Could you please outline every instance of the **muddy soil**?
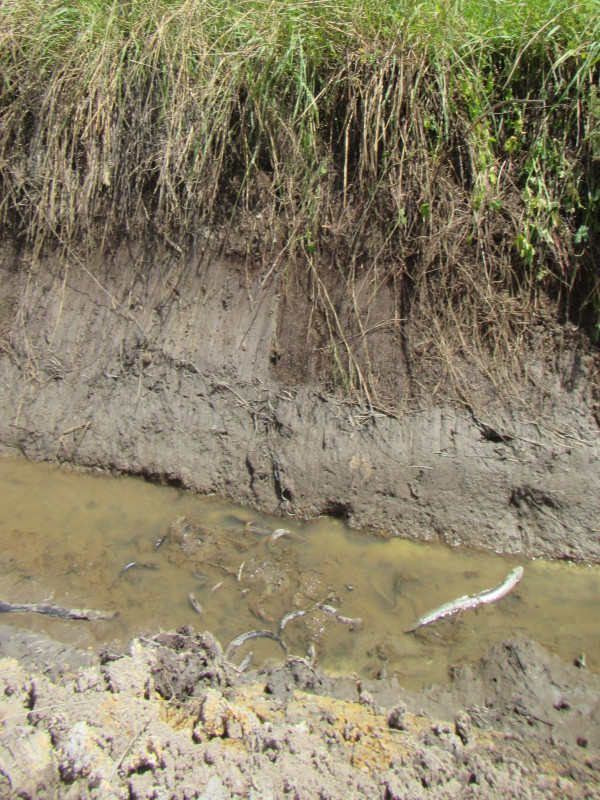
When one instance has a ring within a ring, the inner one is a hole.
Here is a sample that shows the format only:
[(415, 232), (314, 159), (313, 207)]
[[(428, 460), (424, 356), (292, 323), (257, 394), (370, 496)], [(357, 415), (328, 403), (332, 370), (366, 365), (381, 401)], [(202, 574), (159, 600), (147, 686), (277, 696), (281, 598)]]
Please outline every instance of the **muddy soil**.
[[(526, 354), (527, 370), (519, 384), (487, 379), (467, 360), (452, 367), (471, 383), (461, 407), (443, 393), (448, 385), (433, 366), (420, 382), (436, 381), (430, 393), (395, 414), (350, 403), (331, 383), (331, 357), (307, 288), (297, 279), (250, 267), (230, 243), (224, 256), (207, 257), (200, 246), (186, 259), (162, 251), (155, 245), (125, 244), (84, 261), (73, 253), (48, 255), (31, 268), (30, 254), (5, 242), (0, 253), (0, 447), (37, 459), (51, 459), (136, 473), (179, 483), (203, 493), (216, 493), (265, 511), (308, 516), (338, 514), (357, 527), (371, 526), (398, 535), (489, 549), (500, 552), (591, 561), (600, 560), (600, 438), (598, 434), (598, 356), (577, 332), (541, 319)], [(377, 324), (377, 317), (391, 314), (384, 286), (370, 308), (383, 395), (405, 398), (409, 387), (400, 343)]]
[(457, 675), (451, 688), (437, 688), (411, 696), (387, 681), (368, 684), (325, 676), (302, 659), (292, 659), (263, 673), (244, 676), (224, 660), (221, 645), (208, 634), (198, 635), (188, 628), (132, 642), (126, 652), (108, 651), (96, 656), (58, 647), (44, 636), (18, 635), (4, 627), (0, 629), (0, 692), (2, 697), (0, 741), (0, 797), (10, 798), (118, 798), (125, 800), (192, 798), (371, 798), (593, 798), (600, 794), (600, 681), (558, 661), (542, 649), (520, 640), (498, 643), (470, 673)]
[[(308, 516), (331, 514), (393, 534), (530, 556), (600, 562), (600, 438), (598, 434), (597, 355), (576, 331), (546, 323), (532, 333), (523, 380), (517, 385), (486, 379), (468, 359), (458, 366), (471, 380), (469, 396), (457, 406), (434, 369), (435, 389), (415, 403), (400, 345), (375, 322), (383, 396), (413, 397), (411, 404), (369, 408), (346, 400), (334, 384), (321, 322), (312, 319), (312, 299), (301, 283), (252, 267), (252, 259), (232, 247), (209, 259), (199, 246), (186, 260), (153, 244), (122, 244), (100, 256), (51, 253), (31, 266), (31, 254), (4, 241), (0, 255), (0, 449), (28, 456), (147, 475), (206, 493), (216, 493), (267, 512)], [(559, 661), (533, 643), (516, 639), (496, 644), (479, 665), (454, 671), (451, 684), (411, 696), (390, 680), (367, 684), (328, 677), (302, 660), (294, 659), (263, 674), (242, 675), (224, 661), (221, 646), (209, 636), (186, 630), (132, 642), (128, 652), (80, 653), (46, 639), (3, 629), (0, 638), (0, 798), (252, 798), (600, 797), (600, 685), (594, 674)], [(369, 310), (385, 319), (389, 303), (382, 288), (380, 307)]]

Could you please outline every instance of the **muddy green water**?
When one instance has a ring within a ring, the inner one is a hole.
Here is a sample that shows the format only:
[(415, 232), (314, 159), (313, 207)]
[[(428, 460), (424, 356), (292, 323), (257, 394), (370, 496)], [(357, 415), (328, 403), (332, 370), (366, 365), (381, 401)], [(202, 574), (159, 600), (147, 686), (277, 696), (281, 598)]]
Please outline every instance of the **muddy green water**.
[[(353, 531), (337, 519), (321, 518), (304, 524), (291, 518), (271, 518), (214, 498), (202, 497), (132, 478), (87, 474), (11, 458), (0, 458), (0, 600), (15, 603), (52, 603), (67, 607), (119, 611), (115, 620), (94, 622), (63, 620), (33, 613), (1, 614), (0, 622), (50, 635), (86, 649), (117, 641), (125, 645), (132, 636), (190, 624), (197, 630), (211, 630), (225, 646), (234, 636), (254, 628), (276, 630), (283, 615), (296, 609), (308, 612), (288, 623), (282, 635), (292, 653), (304, 656), (314, 643), (318, 663), (330, 671), (348, 674), (397, 676), (403, 686), (415, 688), (447, 679), (450, 665), (476, 660), (497, 639), (522, 632), (569, 661), (584, 653), (588, 667), (597, 672), (600, 665), (600, 568), (593, 566), (508, 559), (491, 554), (422, 544)], [(495, 604), (420, 629), (416, 635), (403, 633), (422, 613), (443, 602), (497, 585), (518, 562), (525, 567), (524, 579), (512, 593)], [(276, 642), (252, 642), (256, 665), (284, 657)], [(316, 604), (335, 607), (339, 615), (363, 621), (356, 631)], [(192, 593), (204, 611), (201, 617), (194, 611), (187, 596)], [(272, 541), (271, 533), (281, 528), (291, 532)], [(123, 567), (134, 560), (138, 565), (122, 573)], [(250, 647), (235, 652), (238, 662)], [(169, 534), (156, 550), (155, 543)]]

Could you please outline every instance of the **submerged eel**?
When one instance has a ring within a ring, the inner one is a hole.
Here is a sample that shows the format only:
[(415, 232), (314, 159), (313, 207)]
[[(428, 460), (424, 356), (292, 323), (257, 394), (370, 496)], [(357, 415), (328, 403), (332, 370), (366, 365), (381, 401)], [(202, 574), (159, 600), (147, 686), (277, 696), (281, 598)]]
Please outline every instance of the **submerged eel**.
[(69, 609), (50, 604), (18, 604), (8, 603), (0, 600), (0, 613), (23, 612), (33, 612), (68, 619), (91, 620), (110, 620), (117, 616), (117, 612), (105, 612), (88, 609)]
[(496, 587), (470, 596), (466, 595), (444, 604), (422, 615), (411, 628), (407, 629), (404, 633), (410, 633), (423, 626), (461, 611), (497, 601), (509, 593), (519, 582), (523, 576), (524, 570), (522, 566), (518, 566), (511, 571), (503, 582)]
[(263, 638), (267, 638), (276, 641), (287, 654), (287, 647), (279, 635), (275, 634), (268, 630), (253, 630), (242, 634), (230, 642), (224, 653), (225, 660), (229, 660), (235, 649), (246, 642), (254, 639)]

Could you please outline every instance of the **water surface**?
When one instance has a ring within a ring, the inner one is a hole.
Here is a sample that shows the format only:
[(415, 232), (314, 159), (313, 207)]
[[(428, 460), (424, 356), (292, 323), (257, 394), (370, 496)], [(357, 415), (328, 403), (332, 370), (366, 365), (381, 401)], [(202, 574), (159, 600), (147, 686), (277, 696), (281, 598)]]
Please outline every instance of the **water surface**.
[[(214, 633), (224, 645), (241, 632), (260, 627), (276, 632), (282, 616), (295, 610), (307, 612), (287, 624), (282, 635), (291, 653), (305, 656), (314, 649), (318, 662), (327, 670), (348, 674), (397, 676), (404, 686), (416, 688), (447, 679), (449, 665), (476, 660), (493, 640), (522, 633), (570, 661), (585, 653), (588, 668), (598, 672), (600, 661), (599, 619), (600, 568), (579, 565), (508, 559), (488, 553), (423, 544), (350, 529), (338, 519), (322, 518), (305, 523), (289, 518), (272, 518), (212, 497), (203, 497), (133, 478), (84, 473), (13, 458), (0, 458), (0, 600), (15, 603), (52, 603), (67, 607), (118, 611), (116, 619), (96, 622), (64, 620), (31, 613), (3, 614), (0, 621), (41, 632), (86, 649), (188, 624)], [(521, 585), (500, 602), (438, 623), (411, 634), (403, 633), (424, 611), (449, 600), (497, 585), (518, 562), (526, 569)], [(255, 664), (284, 657), (276, 642), (253, 642)], [(191, 592), (203, 609), (202, 617), (194, 611), (188, 597)], [(355, 625), (338, 621), (339, 616), (357, 621)], [(286, 535), (272, 536), (284, 528)]]

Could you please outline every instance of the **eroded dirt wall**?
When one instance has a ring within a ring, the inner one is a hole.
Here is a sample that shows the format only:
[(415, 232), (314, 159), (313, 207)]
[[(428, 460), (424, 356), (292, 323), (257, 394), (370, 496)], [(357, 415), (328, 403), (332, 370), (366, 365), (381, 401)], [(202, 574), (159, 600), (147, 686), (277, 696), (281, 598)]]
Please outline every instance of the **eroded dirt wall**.
[(292, 306), (280, 277), (267, 281), (234, 262), (195, 255), (185, 261), (153, 246), (125, 245), (101, 258), (47, 257), (31, 269), (29, 256), (4, 244), (0, 261), (0, 444), (30, 457), (110, 468), (176, 481), (203, 493), (214, 492), (267, 511), (302, 515), (339, 514), (356, 526), (374, 526), (394, 534), (531, 555), (600, 561), (600, 444), (589, 380), (595, 362), (576, 345), (563, 344), (548, 356), (532, 354), (528, 382), (522, 383), (518, 404), (491, 395), (474, 409), (457, 408), (439, 396), (395, 417), (346, 402), (319, 379), (322, 351), (297, 321), (311, 318), (299, 295)]

